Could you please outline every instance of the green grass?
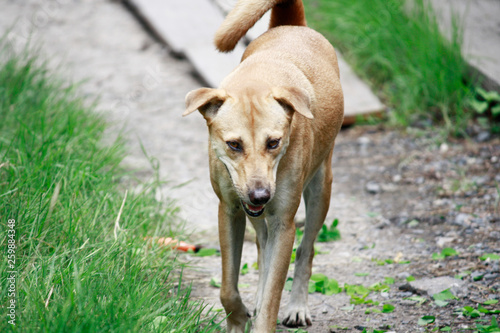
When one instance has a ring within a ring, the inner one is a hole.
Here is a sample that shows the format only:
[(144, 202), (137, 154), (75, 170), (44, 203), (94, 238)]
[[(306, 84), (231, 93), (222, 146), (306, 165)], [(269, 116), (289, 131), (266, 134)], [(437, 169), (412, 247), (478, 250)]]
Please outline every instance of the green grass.
[(424, 0), (414, 0), (410, 10), (403, 0), (317, 0), (308, 2), (308, 12), (309, 24), (325, 35), (343, 54), (346, 59), (360, 76), (368, 80), (380, 93), (384, 100), (393, 110), (390, 114), (392, 122), (404, 126), (413, 125), (418, 122), (430, 123), (444, 127), (449, 134), (462, 135), (471, 116), (466, 110), (466, 101), (470, 94), (470, 85), (467, 81), (467, 66), (461, 54), (462, 35), (458, 20), (454, 18), (452, 35), (449, 41), (441, 35), (435, 14)]
[[(124, 146), (120, 140), (108, 146), (102, 144), (106, 122), (79, 98), (72, 87), (68, 87), (56, 79), (36, 58), (25, 55), (9, 55), (3, 47), (0, 56), (0, 200), (0, 245), (2, 257), (0, 261), (0, 306), (1, 311), (0, 332), (12, 331), (27, 332), (149, 332), (153, 331), (200, 332), (220, 331), (213, 314), (202, 315), (205, 306), (188, 301), (190, 288), (180, 285), (180, 266), (175, 260), (173, 253), (161, 248), (147, 246), (143, 237), (157, 235), (172, 235), (173, 207), (154, 199), (156, 182), (145, 186), (146, 190), (138, 194), (126, 191), (126, 184), (119, 182), (127, 172), (118, 165), (124, 155)], [(8, 271), (16, 270), (16, 326), (9, 324), (7, 304), (14, 298), (9, 295), (7, 287)], [(8, 243), (15, 239), (16, 250), (8, 252)], [(7, 261), (7, 255), (15, 252), (15, 263)], [(115, 228), (115, 222), (120, 214), (119, 228)]]

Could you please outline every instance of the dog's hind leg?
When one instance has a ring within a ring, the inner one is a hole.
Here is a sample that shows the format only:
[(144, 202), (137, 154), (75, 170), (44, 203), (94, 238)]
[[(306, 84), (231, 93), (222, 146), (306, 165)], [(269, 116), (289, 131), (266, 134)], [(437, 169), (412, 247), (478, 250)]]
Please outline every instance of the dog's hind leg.
[(220, 298), (226, 312), (229, 316), (227, 320), (227, 333), (244, 333), (246, 324), (250, 316), (248, 311), (241, 299), (238, 289), (238, 282), (246, 220), (245, 214), (241, 208), (239, 209), (232, 208), (222, 202), (219, 204), (219, 236), (222, 260), (222, 278)]
[(318, 233), (322, 226), (328, 211), (330, 202), (332, 178), (331, 159), (333, 150), (322, 164), (304, 190), (304, 196), (306, 208), (306, 218), (304, 234), (301, 243), (296, 252), (296, 257), (294, 275), (290, 301), (285, 311), (284, 325), (292, 327), (311, 325), (311, 318), (308, 306), (308, 282), (310, 278), (312, 269), (312, 263), (314, 255), (314, 242)]

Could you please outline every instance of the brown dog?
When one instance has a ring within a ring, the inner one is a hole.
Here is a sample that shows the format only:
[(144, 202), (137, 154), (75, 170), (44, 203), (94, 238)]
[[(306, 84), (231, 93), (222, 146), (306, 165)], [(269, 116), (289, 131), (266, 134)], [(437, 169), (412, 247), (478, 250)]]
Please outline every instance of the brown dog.
[(294, 217), (303, 193), (306, 206), (306, 220), (304, 236), (296, 254), (296, 265), (290, 303), (287, 307), (283, 324), (290, 326), (312, 325), (307, 303), (308, 287), (314, 252), (314, 241), (325, 219), (329, 206), (332, 180), (331, 161), (335, 138), (341, 127), (343, 116), (343, 96), (339, 80), (339, 73), (335, 51), (324, 37), (306, 26), (302, 0), (240, 0), (219, 29), (214, 42), (220, 51), (230, 51), (253, 24), (268, 10), (272, 8), (270, 29), (248, 46), (240, 64), (222, 83), (218, 89), (203, 88), (190, 92), (186, 98), (186, 115), (199, 110), (206, 120), (209, 130), (209, 154), (211, 183), (219, 199), (219, 233), (222, 258), (222, 276), (221, 301), (228, 315), (227, 326), (229, 332), (243, 332), (250, 315), (242, 301), (237, 288), (242, 247), (247, 216), (256, 230), (259, 259), (259, 280), (256, 304), (254, 332), (274, 332), (283, 288), (289, 266), (295, 233)]

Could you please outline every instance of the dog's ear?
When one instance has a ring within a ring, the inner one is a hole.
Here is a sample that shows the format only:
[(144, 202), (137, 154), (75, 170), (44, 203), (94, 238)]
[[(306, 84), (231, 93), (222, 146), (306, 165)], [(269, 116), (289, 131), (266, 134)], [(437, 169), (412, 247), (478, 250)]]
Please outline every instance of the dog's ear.
[(273, 87), (272, 90), (272, 94), (275, 99), (279, 102), (283, 104), (288, 108), (294, 111), (299, 113), (305, 117), (309, 119), (313, 119), (314, 117), (310, 110), (310, 98), (308, 94), (305, 90), (299, 88), (291, 87)]
[(186, 106), (186, 110), (183, 114), (183, 116), (188, 115), (197, 110), (201, 111), (200, 112), (207, 120), (215, 115), (222, 104), (223, 104), (227, 97), (227, 95), (225, 91), (221, 89), (203, 88), (199, 88), (188, 93), (185, 100)]

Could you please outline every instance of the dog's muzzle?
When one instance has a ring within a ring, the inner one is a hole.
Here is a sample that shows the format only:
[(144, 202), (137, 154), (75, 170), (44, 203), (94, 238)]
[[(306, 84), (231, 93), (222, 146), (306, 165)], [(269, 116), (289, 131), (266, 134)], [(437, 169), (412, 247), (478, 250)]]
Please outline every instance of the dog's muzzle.
[(251, 217), (256, 217), (261, 216), (265, 209), (265, 205), (254, 206), (243, 201), (241, 201), (243, 207), (247, 215), (248, 215)]
[(251, 202), (250, 204), (242, 200), (242, 203), (245, 211), (249, 216), (254, 217), (258, 217), (263, 213), (265, 208), (265, 204), (269, 201), (271, 196), (270, 191), (266, 188), (257, 188), (251, 191), (250, 191), (248, 195)]

